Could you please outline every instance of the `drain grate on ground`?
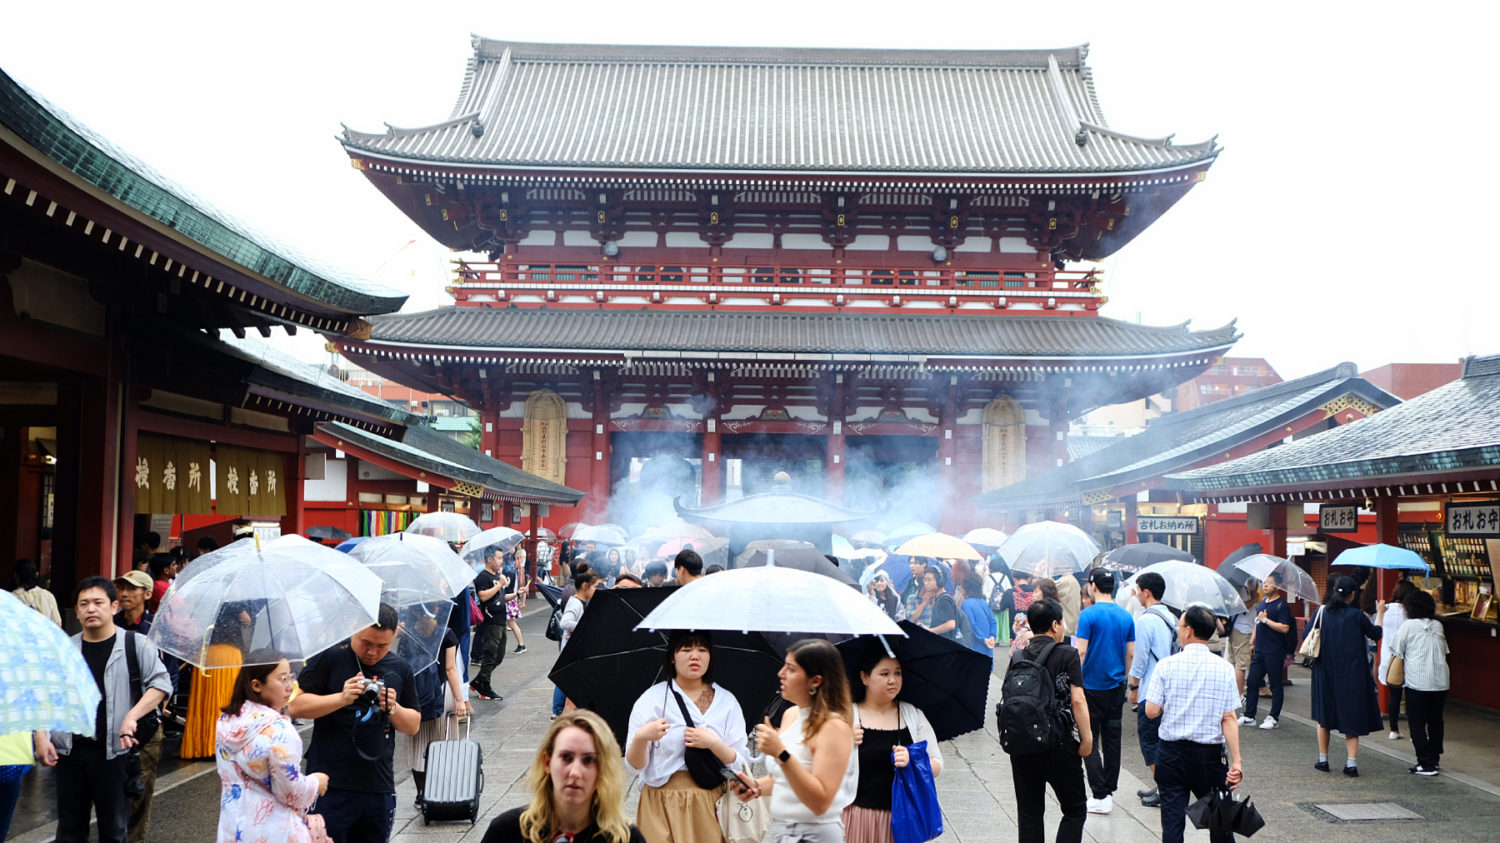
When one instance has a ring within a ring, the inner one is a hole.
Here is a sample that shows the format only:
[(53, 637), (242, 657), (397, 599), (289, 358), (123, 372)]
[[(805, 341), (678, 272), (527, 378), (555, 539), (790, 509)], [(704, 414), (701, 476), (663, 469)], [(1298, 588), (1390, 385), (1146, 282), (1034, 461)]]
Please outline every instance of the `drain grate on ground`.
[(1328, 815), (1336, 822), (1362, 822), (1385, 821), (1423, 820), (1423, 816), (1394, 802), (1376, 802), (1374, 803), (1353, 803), (1313, 804), (1311, 807)]

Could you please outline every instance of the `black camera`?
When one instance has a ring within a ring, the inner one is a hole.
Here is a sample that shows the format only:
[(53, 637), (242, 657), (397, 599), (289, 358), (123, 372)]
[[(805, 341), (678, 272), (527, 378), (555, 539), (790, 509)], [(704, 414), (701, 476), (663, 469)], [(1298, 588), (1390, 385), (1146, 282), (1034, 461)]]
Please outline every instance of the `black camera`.
[(125, 764), (125, 775), (124, 794), (127, 800), (133, 801), (142, 798), (145, 793), (145, 786), (139, 748), (135, 747), (128, 751)]

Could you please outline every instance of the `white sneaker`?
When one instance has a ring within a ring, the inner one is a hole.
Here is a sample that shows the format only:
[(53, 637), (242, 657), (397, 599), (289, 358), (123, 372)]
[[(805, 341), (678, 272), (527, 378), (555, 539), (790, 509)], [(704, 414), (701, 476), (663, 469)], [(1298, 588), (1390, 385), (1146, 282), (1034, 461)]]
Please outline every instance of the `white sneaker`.
[(1268, 715), (1260, 725), (1258, 728), (1262, 730), (1271, 730), (1277, 728), (1278, 722), (1275, 718)]
[(1087, 800), (1087, 812), (1093, 814), (1108, 814), (1112, 812), (1113, 806), (1112, 794), (1101, 799), (1093, 799), (1091, 798)]
[(1402, 739), (1402, 735), (1398, 732), (1393, 731), (1388, 734), (1388, 740), (1398, 740)]
[(1254, 718), (1248, 716), (1242, 715), (1238, 717), (1238, 724), (1248, 726), (1256, 724)]

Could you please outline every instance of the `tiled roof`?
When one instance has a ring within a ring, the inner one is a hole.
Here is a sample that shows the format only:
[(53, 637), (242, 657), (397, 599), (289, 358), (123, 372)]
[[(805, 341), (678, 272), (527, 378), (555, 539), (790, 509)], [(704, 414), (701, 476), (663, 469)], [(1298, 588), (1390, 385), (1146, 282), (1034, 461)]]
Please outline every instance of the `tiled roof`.
[(484, 487), (488, 493), (507, 501), (572, 504), (583, 498), (585, 493), (531, 474), (466, 446), (441, 433), (421, 424), (408, 425), (400, 442), (338, 422), (320, 422), (319, 429), (327, 434), (417, 469)]
[(173, 229), (193, 241), (204, 251), (282, 286), (296, 296), (309, 298), (348, 315), (392, 312), (400, 308), (407, 295), (352, 276), (332, 266), (325, 265), (272, 238), (164, 176), (0, 70), (0, 123), (31, 147), (127, 207)]
[(220, 339), (234, 354), (257, 365), (247, 377), (252, 385), (272, 389), (284, 394), (348, 408), (361, 415), (380, 419), (403, 425), (420, 419), (399, 406), (385, 401), (329, 373), (326, 368), (301, 361), (264, 342), (249, 338), (238, 338), (227, 331), (221, 331)]
[[(1151, 421), (1146, 430), (1044, 474), (979, 496), (976, 500), (981, 507), (994, 509), (1071, 504), (1081, 501), (1086, 494), (1152, 478), (1195, 463), (1267, 433), (1343, 395), (1353, 393), (1382, 408), (1399, 404), (1399, 399), (1357, 376), (1353, 363), (1345, 363), (1331, 369), (1236, 396), (1184, 412), (1168, 414)], [(1263, 453), (1276, 453), (1290, 446), (1282, 446)]]
[(1124, 437), (1116, 436), (1070, 436), (1066, 439), (1070, 461), (1076, 461), (1093, 454), (1105, 448), (1118, 443)]
[(344, 130), (345, 148), (408, 160), (500, 166), (677, 169), (691, 170), (928, 173), (1111, 173), (1153, 170), (1211, 160), (1220, 150), (1213, 140), (1180, 146), (1165, 138), (1140, 138), (1111, 130), (1100, 112), (1084, 46), (1049, 50), (974, 51), (633, 46), (517, 43), (478, 39), (450, 120), (432, 126), (375, 133)]
[(1232, 324), (1209, 331), (1191, 331), (1186, 326), (1152, 327), (1100, 317), (971, 316), (942, 314), (896, 315), (730, 311), (604, 310), (449, 307), (425, 312), (374, 317), (370, 344), (413, 345), (451, 350), (472, 349), (724, 352), (913, 354), (1018, 357), (1150, 356), (1227, 347), (1240, 337)]
[(1491, 466), (1500, 467), (1500, 355), (1471, 359), (1465, 362), (1464, 377), (1378, 414), (1286, 445), (1210, 467), (1168, 475), (1168, 487), (1198, 492), (1231, 492), (1236, 489), (1286, 487), (1335, 481), (1435, 475)]

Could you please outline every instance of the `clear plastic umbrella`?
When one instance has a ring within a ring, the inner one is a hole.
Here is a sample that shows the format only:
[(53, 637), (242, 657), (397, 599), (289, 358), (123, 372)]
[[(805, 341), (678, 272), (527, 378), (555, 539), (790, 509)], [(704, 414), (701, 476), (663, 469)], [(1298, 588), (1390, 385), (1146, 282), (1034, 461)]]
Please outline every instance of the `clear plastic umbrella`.
[(1054, 577), (1086, 570), (1100, 550), (1093, 539), (1074, 525), (1050, 521), (1027, 524), (1017, 529), (998, 550), (1012, 571), (1022, 571), (1041, 576)]
[(408, 533), (396, 533), (367, 539), (349, 551), (349, 556), (370, 567), (380, 563), (394, 563), (412, 566), (398, 586), (439, 592), (441, 596), (450, 598), (458, 595), (476, 577), (476, 571), (464, 563), (445, 541), (430, 536)]
[(1321, 603), (1321, 596), (1314, 581), (1310, 575), (1290, 560), (1267, 554), (1257, 554), (1235, 562), (1234, 566), (1259, 581), (1263, 581), (1274, 573), (1280, 575), (1281, 588), (1293, 602), (1299, 599), (1314, 603)]
[(822, 575), (773, 565), (735, 569), (698, 579), (679, 589), (641, 621), (635, 629), (688, 629), (860, 635), (906, 635), (883, 611), (854, 588)]
[(8, 592), (0, 591), (0, 641), (5, 641), (0, 660), (0, 734), (43, 730), (89, 734), (93, 732), (96, 712), (101, 696), (80, 650), (63, 630)]
[(615, 525), (607, 524), (600, 525), (581, 525), (574, 531), (572, 536), (573, 540), (582, 543), (592, 542), (597, 545), (620, 546), (628, 543), (628, 539), (623, 530)]
[(404, 531), (413, 534), (433, 537), (452, 544), (462, 544), (480, 533), (482, 529), (469, 517), (454, 512), (431, 512), (418, 516)]
[(1161, 601), (1179, 612), (1194, 604), (1204, 605), (1218, 617), (1228, 618), (1247, 610), (1236, 588), (1214, 570), (1193, 563), (1178, 561), (1166, 561), (1149, 565), (1125, 582), (1127, 590), (1133, 591), (1140, 576), (1149, 572), (1160, 574), (1165, 581), (1165, 592)]
[(850, 541), (857, 546), (862, 546), (870, 548), (882, 548), (886, 537), (885, 534), (877, 530), (862, 530), (855, 533), (850, 537)]
[(488, 529), (481, 532), (464, 544), (459, 554), (464, 562), (471, 566), (482, 566), (489, 549), (498, 547), (501, 552), (509, 552), (524, 541), (526, 535), (509, 527), (500, 526)]
[(376, 620), (382, 587), (380, 578), (351, 556), (291, 534), (261, 545), (254, 537), (242, 539), (189, 562), (165, 594), (148, 636), (159, 648), (203, 669), (241, 666), (255, 649), (271, 648), (292, 661), (303, 661), (372, 625)]
[(981, 527), (973, 529), (963, 535), (963, 540), (983, 551), (993, 551), (999, 548), (1008, 539), (1008, 535), (1002, 531), (997, 529)]

